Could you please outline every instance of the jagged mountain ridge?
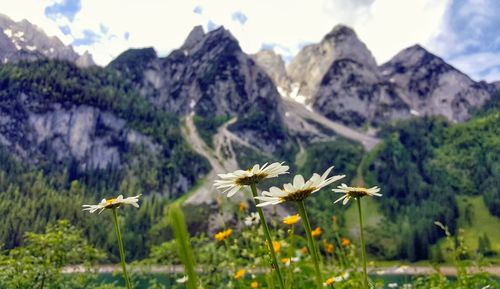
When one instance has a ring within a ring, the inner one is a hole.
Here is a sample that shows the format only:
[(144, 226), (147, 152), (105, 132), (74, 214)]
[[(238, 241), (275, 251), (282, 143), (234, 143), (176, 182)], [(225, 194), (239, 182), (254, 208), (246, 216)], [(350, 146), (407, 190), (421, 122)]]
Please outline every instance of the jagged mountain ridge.
[(159, 58), (152, 49), (130, 50), (125, 52), (110, 63), (108, 67), (121, 71), (134, 81), (141, 94), (157, 106), (167, 111), (183, 116), (193, 113), (201, 117), (208, 118), (224, 115), (231, 117), (238, 117), (238, 121), (228, 128), (244, 140), (270, 153), (281, 151), (289, 144), (282, 119), (281, 99), (271, 79), (254, 61), (242, 51), (237, 41), (231, 33), (222, 27), (205, 34), (201, 27), (195, 27), (181, 47), (171, 52), (167, 57)]
[(62, 60), (66, 60), (74, 63), (81, 67), (87, 67), (95, 65), (91, 55), (87, 52), (82, 55), (77, 54), (71, 46), (66, 46), (55, 36), (51, 37), (47, 36), (43, 30), (24, 19), (18, 22), (13, 21), (7, 16), (0, 13), (0, 59), (2, 63), (23, 60), (33, 60), (45, 58)]
[[(339, 24), (317, 44), (308, 45), (289, 63), (286, 69), (287, 74), (275, 74), (280, 68), (272, 68), (269, 62), (260, 64), (269, 72), (278, 87), (287, 90), (285, 94), (297, 98), (297, 93), (318, 112), (335, 121), (339, 121), (350, 126), (359, 127), (365, 124), (377, 126), (391, 120), (408, 118), (413, 115), (442, 115), (454, 122), (460, 122), (466, 120), (474, 108), (480, 107), (489, 99), (496, 89), (494, 84), (473, 81), (469, 77), (418, 45), (405, 49), (384, 65), (378, 66), (365, 44), (359, 40), (356, 34), (352, 29)], [(291, 86), (281, 87), (281, 79), (291, 78)], [(300, 92), (294, 91), (293, 86), (300, 86)], [(258, 63), (260, 58), (255, 58)]]
[(474, 107), (481, 107), (490, 97), (494, 90), (492, 85), (489, 85), (484, 82), (475, 82), (466, 75), (445, 62), (444, 60), (430, 53), (418, 44), (405, 49), (392, 58), (391, 60), (380, 67), (383, 75), (391, 82), (397, 85), (403, 89), (403, 93), (401, 94), (412, 109), (414, 114), (421, 115), (443, 115), (449, 120), (461, 122), (466, 120), (469, 115), (469, 110)]

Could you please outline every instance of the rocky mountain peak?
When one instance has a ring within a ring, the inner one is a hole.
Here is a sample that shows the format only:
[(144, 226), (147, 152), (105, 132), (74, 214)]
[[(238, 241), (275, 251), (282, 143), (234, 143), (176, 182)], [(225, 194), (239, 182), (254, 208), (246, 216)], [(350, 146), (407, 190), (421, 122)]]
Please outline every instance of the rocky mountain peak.
[(194, 27), (193, 28), (189, 34), (181, 48), (182, 49), (189, 49), (201, 41), (205, 35), (204, 28), (200, 25), (198, 25)]
[(469, 109), (480, 106), (491, 97), (491, 86), (483, 82), (476, 82), (460, 71), (447, 63), (441, 58), (429, 52), (423, 47), (419, 45), (415, 45), (401, 51), (388, 62), (381, 66), (382, 73), (387, 80), (403, 89), (403, 95), (405, 102), (411, 107), (413, 115), (442, 115), (453, 121), (465, 121), (469, 116)]
[(334, 41), (339, 42), (337, 41), (342, 41), (348, 38), (353, 37), (357, 38), (355, 31), (351, 28), (347, 26), (339, 24), (334, 27), (323, 39), (323, 41)]
[(0, 14), (0, 59), (4, 62), (23, 60), (33, 60), (41, 58), (46, 58), (64, 60), (76, 63), (80, 65), (93, 65), (94, 63), (90, 54), (84, 55), (82, 59), (78, 60), (81, 57), (75, 52), (71, 46), (66, 46), (61, 40), (54, 36), (50, 37), (40, 28), (24, 19), (18, 22), (14, 21), (5, 15)]
[(356, 62), (374, 73), (378, 73), (376, 61), (364, 43), (360, 41), (355, 32), (349, 27), (341, 25), (336, 25), (331, 32), (326, 35), (320, 43), (305, 46), (290, 63), (287, 68), (288, 74), (294, 83), (299, 83), (301, 93), (306, 97), (306, 101), (310, 103), (316, 92), (319, 84), (326, 72), (335, 61), (343, 59), (348, 59)]
[(288, 94), (291, 89), (291, 81), (286, 72), (285, 63), (280, 55), (269, 49), (265, 49), (258, 52), (258, 53), (251, 55), (251, 56), (260, 67), (262, 67), (271, 78), (275, 84), (277, 88), (279, 93), (283, 96)]

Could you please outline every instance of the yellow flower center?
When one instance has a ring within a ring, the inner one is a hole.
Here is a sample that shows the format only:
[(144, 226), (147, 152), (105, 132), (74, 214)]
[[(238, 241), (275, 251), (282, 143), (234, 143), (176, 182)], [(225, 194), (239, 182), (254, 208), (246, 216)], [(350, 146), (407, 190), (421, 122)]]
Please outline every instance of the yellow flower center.
[(288, 194), (287, 196), (281, 197), (282, 200), (287, 201), (301, 201), (307, 198), (316, 188), (312, 187), (312, 188), (305, 189), (303, 190), (299, 190)]
[(107, 199), (106, 202), (105, 208), (111, 209), (112, 208), (116, 208), (120, 206), (119, 202), (118, 204), (113, 204), (113, 202), (117, 199), (115, 198), (110, 198), (112, 199)]
[(363, 197), (369, 195), (368, 193), (368, 189), (360, 187), (353, 187), (354, 190), (352, 190), (346, 193), (352, 198), (361, 197)]
[(264, 179), (269, 175), (265, 173), (261, 173), (259, 174), (255, 174), (251, 176), (243, 177), (236, 179), (235, 184), (236, 182), (236, 185), (244, 186), (245, 185), (251, 185), (259, 183), (259, 182)]

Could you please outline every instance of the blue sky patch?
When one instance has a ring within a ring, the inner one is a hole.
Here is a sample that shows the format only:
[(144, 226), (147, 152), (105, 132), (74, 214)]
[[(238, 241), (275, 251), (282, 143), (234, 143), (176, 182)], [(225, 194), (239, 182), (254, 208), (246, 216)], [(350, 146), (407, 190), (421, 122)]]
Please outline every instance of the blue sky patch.
[(193, 13), (201, 15), (203, 12), (203, 8), (201, 6), (197, 6), (193, 9)]
[(60, 26), (58, 27), (61, 32), (65, 35), (69, 35), (71, 34), (71, 30), (69, 26), (65, 25), (64, 26)]
[(76, 38), (72, 43), (72, 45), (77, 46), (84, 46), (91, 45), (98, 42), (100, 37), (99, 36), (98, 34), (91, 30), (84, 30), (83, 32), (84, 36), (81, 38)]
[(220, 25), (217, 24), (210, 20), (209, 20), (207, 24), (207, 31), (209, 32), (214, 30), (218, 28)]
[(498, 0), (486, 0), (480, 5), (470, 0), (459, 0), (454, 1), (448, 13), (448, 24), (453, 33), (456, 38), (455, 43), (461, 47), (460, 54), (467, 54), (488, 51), (496, 51), (500, 52), (500, 45), (494, 42), (498, 36), (498, 30), (500, 26), (500, 17), (495, 16), (500, 14), (500, 5), (498, 5)]
[(56, 3), (52, 5), (45, 8), (44, 14), (50, 19), (55, 20), (60, 17), (67, 18), (71, 22), (73, 21), (75, 16), (81, 9), (81, 0), (64, 0), (60, 3)]
[(232, 20), (239, 22), (242, 25), (244, 25), (248, 19), (246, 15), (240, 11), (237, 11), (232, 14)]

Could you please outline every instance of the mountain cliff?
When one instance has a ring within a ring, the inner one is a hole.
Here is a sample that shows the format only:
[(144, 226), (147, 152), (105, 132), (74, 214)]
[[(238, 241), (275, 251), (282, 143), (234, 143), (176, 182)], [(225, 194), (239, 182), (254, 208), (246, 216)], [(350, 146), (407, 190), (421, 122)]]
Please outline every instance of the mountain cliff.
[(445, 62), (445, 61), (429, 52), (419, 45), (415, 45), (402, 51), (395, 56), (388, 62), (381, 66), (381, 71), (385, 78), (399, 87), (403, 90), (402, 96), (413, 111), (414, 114), (421, 115), (443, 115), (448, 119), (457, 122), (462, 122), (468, 118), (471, 108), (482, 106), (490, 98), (493, 91), (493, 87), (483, 82), (475, 82), (466, 75)]
[[(291, 84), (282, 88), (287, 91), (286, 95), (298, 98), (305, 98), (305, 103), (311, 105), (314, 110), (332, 120), (354, 127), (360, 127), (365, 125), (378, 126), (392, 120), (403, 119), (415, 116), (441, 115), (454, 122), (462, 122), (469, 118), (472, 111), (482, 106), (494, 93), (498, 84), (488, 84), (484, 82), (476, 82), (438, 57), (429, 52), (419, 45), (415, 45), (402, 51), (382, 66), (378, 66), (365, 44), (359, 40), (355, 32), (349, 27), (339, 25), (326, 35), (320, 43), (305, 46), (286, 67), (287, 74), (281, 73), (281, 63), (274, 61), (267, 61), (256, 57), (257, 62), (267, 71), (277, 85), (281, 85), (283, 79), (290, 79)], [(293, 91), (296, 86), (301, 88), (297, 91)]]
[(336, 60), (345, 59), (355, 60), (364, 65), (368, 70), (373, 71), (377, 70), (376, 62), (364, 43), (359, 40), (354, 30), (346, 26), (340, 25), (334, 27), (332, 31), (325, 36), (320, 43), (305, 46), (294, 58), (289, 64), (286, 69), (289, 76), (293, 82), (300, 84), (300, 93), (306, 97), (306, 103), (311, 103), (325, 74)]
[(111, 63), (108, 67), (121, 71), (134, 81), (141, 94), (154, 104), (166, 111), (182, 116), (193, 113), (202, 118), (212, 119), (218, 116), (237, 117), (238, 119), (229, 129), (246, 141), (268, 152), (275, 153), (284, 149), (289, 143), (282, 120), (281, 99), (272, 81), (262, 68), (256, 65), (255, 61), (242, 51), (237, 41), (230, 32), (222, 27), (205, 34), (200, 27), (195, 27), (179, 50), (172, 51), (167, 57), (158, 58), (152, 49), (126, 51)]

